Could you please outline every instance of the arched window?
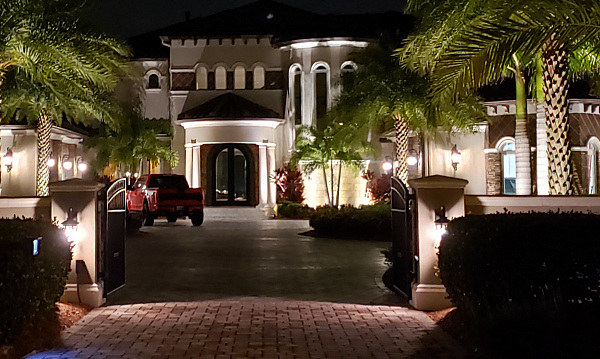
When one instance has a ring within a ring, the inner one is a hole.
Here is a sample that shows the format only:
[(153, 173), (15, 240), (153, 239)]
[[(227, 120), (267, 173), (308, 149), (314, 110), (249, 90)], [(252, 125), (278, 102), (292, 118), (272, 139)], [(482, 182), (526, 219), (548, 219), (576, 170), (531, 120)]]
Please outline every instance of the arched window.
[(291, 66), (289, 71), (290, 87), (290, 100), (292, 100), (293, 111), (294, 117), (294, 121), (295, 125), (302, 125), (302, 70), (300, 65), (296, 64)]
[(264, 67), (260, 66), (256, 66), (253, 71), (253, 88), (256, 89), (260, 89), (264, 88), (265, 84), (265, 71)]
[(244, 68), (240, 65), (239, 65), (234, 68), (234, 89), (245, 89), (246, 85), (246, 72)]
[(588, 180), (588, 194), (598, 194), (598, 162), (600, 158), (598, 154), (600, 150), (600, 140), (595, 137), (591, 137), (587, 144), (588, 153), (587, 154), (587, 164), (588, 172), (587, 170)]
[(215, 73), (215, 89), (219, 90), (223, 90), (227, 89), (227, 72), (225, 68), (226, 67), (220, 66), (216, 68)]
[(501, 155), (502, 177), (502, 188), (503, 194), (508, 195), (516, 195), (516, 163), (515, 144), (513, 140), (507, 140), (500, 144), (499, 149)]
[(208, 72), (206, 68), (202, 66), (197, 67), (196, 76), (196, 88), (199, 90), (204, 90), (208, 89)]
[(150, 89), (159, 89), (160, 87), (159, 76), (156, 74), (151, 74), (148, 78), (148, 83), (147, 88)]
[(347, 61), (342, 64), (340, 71), (341, 71), (341, 82), (342, 88), (349, 88), (352, 86), (354, 79), (354, 74), (357, 70), (358, 68), (356, 64), (351, 61)]
[(312, 70), (314, 83), (315, 97), (315, 108), (316, 124), (318, 129), (323, 129), (327, 125), (324, 120), (325, 114), (327, 113), (329, 106), (330, 73), (329, 67), (325, 62), (314, 63)]

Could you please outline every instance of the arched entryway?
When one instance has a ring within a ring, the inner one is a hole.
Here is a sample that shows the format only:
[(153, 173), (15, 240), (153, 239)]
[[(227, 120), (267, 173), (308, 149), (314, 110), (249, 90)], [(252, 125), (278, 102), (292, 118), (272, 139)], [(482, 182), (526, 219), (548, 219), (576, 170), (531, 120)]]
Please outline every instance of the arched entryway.
[(254, 160), (251, 150), (247, 145), (241, 144), (222, 144), (214, 147), (209, 156), (209, 171), (210, 175), (209, 179), (211, 183), (209, 197), (212, 205), (256, 205), (255, 197)]

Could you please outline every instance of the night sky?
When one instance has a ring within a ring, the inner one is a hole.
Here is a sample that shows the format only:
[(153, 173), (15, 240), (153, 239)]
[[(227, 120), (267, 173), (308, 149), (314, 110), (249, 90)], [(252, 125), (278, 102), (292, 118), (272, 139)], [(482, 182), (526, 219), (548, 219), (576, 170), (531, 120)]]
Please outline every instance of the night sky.
[[(88, 0), (89, 4), (83, 16), (85, 22), (100, 30), (122, 38), (126, 38), (170, 25), (185, 20), (185, 11), (190, 11), (192, 18), (206, 16), (224, 10), (241, 6), (253, 2), (253, 0)], [(340, 14), (363, 13), (375, 13), (390, 10), (402, 11), (404, 0), (277, 0), (278, 2), (304, 9), (310, 11), (323, 14), (329, 13)]]

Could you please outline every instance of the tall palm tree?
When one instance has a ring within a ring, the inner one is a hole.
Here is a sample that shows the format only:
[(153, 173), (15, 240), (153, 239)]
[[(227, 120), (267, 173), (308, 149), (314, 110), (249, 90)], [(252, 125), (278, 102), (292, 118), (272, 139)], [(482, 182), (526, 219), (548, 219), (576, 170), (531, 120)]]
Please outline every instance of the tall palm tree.
[[(0, 25), (0, 91), (11, 84), (6, 83), (14, 73), (16, 80), (11, 86), (17, 85), (35, 92), (22, 105), (29, 114), (29, 119), (38, 118), (38, 156), (36, 180), (36, 191), (38, 196), (47, 196), (49, 175), (46, 164), (50, 151), (50, 132), (54, 121), (62, 121), (62, 111), (67, 113), (66, 119), (85, 120), (92, 116), (101, 121), (111, 121), (110, 110), (114, 101), (107, 101), (106, 95), (114, 89), (127, 64), (128, 49), (113, 39), (81, 30), (78, 26), (74, 13), (80, 6), (73, 0), (5, 0), (0, 6), (0, 17), (3, 21)], [(32, 105), (30, 99), (39, 97), (44, 106)], [(39, 111), (36, 115), (32, 115), (31, 110), (37, 107)], [(22, 90), (18, 98), (27, 98)], [(11, 101), (12, 109), (20, 106)], [(2, 110), (6, 114), (14, 110)], [(0, 99), (5, 94), (0, 93)]]
[(485, 119), (483, 108), (475, 97), (468, 97), (463, 101), (449, 104), (439, 109), (432, 108), (432, 99), (429, 95), (430, 85), (426, 78), (400, 65), (392, 53), (397, 45), (384, 43), (376, 48), (369, 48), (365, 51), (354, 54), (352, 59), (358, 64), (358, 71), (352, 75), (352, 80), (348, 86), (344, 86), (332, 109), (327, 115), (330, 123), (344, 123), (338, 136), (343, 136), (346, 143), (354, 141), (360, 143), (378, 138), (377, 134), (391, 129), (395, 130), (395, 158), (397, 165), (393, 174), (406, 184), (408, 179), (407, 157), (408, 153), (408, 139), (410, 131), (423, 135), (431, 134), (441, 127), (450, 131), (461, 129)]
[[(569, 194), (573, 191), (571, 186), (572, 170), (570, 163), (570, 152), (566, 96), (568, 89), (568, 54), (591, 43), (596, 45), (600, 34), (600, 5), (597, 1), (549, 0), (536, 0), (528, 1), (520, 0), (511, 2), (505, 1), (489, 1), (481, 15), (461, 29), (460, 34), (455, 37), (439, 51), (432, 74), (436, 94), (441, 98), (452, 100), (483, 85), (493, 83), (499, 80), (512, 60), (513, 54), (521, 54), (523, 63), (532, 62), (536, 54), (541, 54), (544, 77), (544, 97), (546, 114), (550, 194)], [(478, 5), (482, 2), (474, 0)]]

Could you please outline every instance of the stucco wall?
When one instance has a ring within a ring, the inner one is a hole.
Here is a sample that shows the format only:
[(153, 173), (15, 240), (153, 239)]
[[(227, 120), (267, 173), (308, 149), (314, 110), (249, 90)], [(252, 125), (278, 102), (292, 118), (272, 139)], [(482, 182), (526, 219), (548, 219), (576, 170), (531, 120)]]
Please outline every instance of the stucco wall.
[[(342, 178), (340, 186), (340, 204), (351, 204), (357, 206), (364, 204), (368, 204), (369, 200), (366, 196), (366, 180), (362, 179), (360, 174), (355, 174), (349, 169), (344, 167), (342, 170)], [(322, 170), (318, 169), (311, 173), (304, 173), (303, 177), (305, 189), (305, 204), (314, 208), (325, 205), (326, 201), (325, 188)], [(329, 170), (327, 170), (328, 186), (331, 196), (331, 176)], [(338, 164), (334, 164), (334, 178), (337, 179), (338, 169)], [(334, 186), (337, 190), (337, 181)], [(303, 168), (302, 163), (299, 168)], [(335, 198), (335, 192), (332, 197)]]

